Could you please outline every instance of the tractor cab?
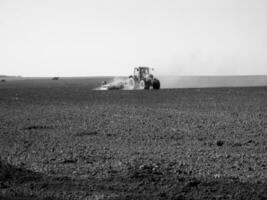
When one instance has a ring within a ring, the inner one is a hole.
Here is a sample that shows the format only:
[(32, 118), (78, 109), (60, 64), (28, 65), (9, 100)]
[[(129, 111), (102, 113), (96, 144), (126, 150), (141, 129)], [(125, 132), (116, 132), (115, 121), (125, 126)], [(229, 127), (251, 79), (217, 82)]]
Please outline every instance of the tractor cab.
[(138, 78), (138, 80), (141, 80), (146, 78), (150, 73), (150, 69), (147, 67), (139, 67), (137, 68), (138, 67), (134, 68), (134, 76)]

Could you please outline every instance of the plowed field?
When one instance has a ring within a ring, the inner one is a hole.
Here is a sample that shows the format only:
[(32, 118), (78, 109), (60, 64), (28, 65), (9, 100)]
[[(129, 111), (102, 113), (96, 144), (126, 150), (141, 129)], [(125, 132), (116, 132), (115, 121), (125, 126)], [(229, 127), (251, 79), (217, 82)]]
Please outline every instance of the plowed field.
[(156, 91), (95, 91), (83, 84), (56, 85), (40, 83), (36, 88), (33, 80), (32, 84), (24, 86), (6, 82), (0, 84), (0, 199), (115, 199), (267, 199), (267, 87), (241, 88), (185, 89), (167, 89)]

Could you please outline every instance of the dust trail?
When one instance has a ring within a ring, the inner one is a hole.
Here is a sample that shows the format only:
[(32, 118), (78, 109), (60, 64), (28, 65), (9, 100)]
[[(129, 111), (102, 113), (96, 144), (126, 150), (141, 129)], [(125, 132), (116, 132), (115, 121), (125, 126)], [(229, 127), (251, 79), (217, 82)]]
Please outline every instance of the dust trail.
[(98, 87), (93, 90), (107, 90), (109, 89), (105, 86), (112, 86), (114, 90), (115, 89), (121, 89), (126, 90), (128, 89), (127, 78), (123, 77), (116, 77), (114, 78), (110, 81), (103, 81), (101, 86)]
[(160, 76), (158, 77), (161, 83), (161, 87), (162, 89), (167, 88), (202, 88), (223, 87), (244, 87), (263, 86), (267, 86), (267, 76)]
[[(263, 86), (267, 86), (267, 76), (175, 76), (159, 75), (154, 76), (160, 81), (160, 89), (177, 88), (201, 88), (222, 87), (240, 87)], [(126, 77), (116, 77), (109, 81), (105, 85), (112, 85), (111, 90), (130, 90), (129, 86), (127, 82), (128, 78)], [(108, 88), (101, 85), (98, 87), (94, 90), (108, 90)], [(136, 90), (141, 89), (139, 88), (135, 88)]]

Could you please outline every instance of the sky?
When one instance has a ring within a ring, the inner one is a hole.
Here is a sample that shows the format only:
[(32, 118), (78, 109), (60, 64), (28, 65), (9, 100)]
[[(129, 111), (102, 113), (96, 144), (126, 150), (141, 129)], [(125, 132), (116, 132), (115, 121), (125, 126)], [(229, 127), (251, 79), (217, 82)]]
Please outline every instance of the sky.
[(133, 68), (141, 65), (153, 67), (156, 73), (164, 75), (267, 75), (267, 0), (261, 0), (74, 0), (0, 0), (0, 74), (30, 76), (86, 76), (129, 75), (133, 73)]

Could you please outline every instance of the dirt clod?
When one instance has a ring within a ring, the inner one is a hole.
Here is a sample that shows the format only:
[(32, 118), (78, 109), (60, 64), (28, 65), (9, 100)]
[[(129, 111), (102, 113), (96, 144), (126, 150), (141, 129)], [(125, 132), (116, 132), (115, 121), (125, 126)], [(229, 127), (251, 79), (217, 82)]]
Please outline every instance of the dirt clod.
[(217, 146), (223, 146), (225, 142), (221, 140), (218, 140), (216, 143)]

